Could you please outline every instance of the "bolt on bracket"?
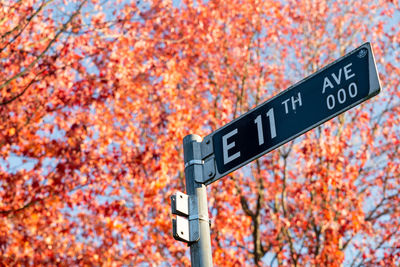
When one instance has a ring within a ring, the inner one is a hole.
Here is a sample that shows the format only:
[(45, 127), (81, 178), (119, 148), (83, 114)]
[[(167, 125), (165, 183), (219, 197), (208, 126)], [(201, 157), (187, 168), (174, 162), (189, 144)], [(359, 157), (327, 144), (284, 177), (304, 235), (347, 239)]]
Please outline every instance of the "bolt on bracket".
[(210, 156), (212, 157), (208, 157), (205, 161), (204, 159), (203, 168), (203, 181), (200, 181), (196, 180), (196, 182), (204, 184), (205, 183), (210, 180), (214, 178), (216, 174), (215, 162), (215, 158), (214, 156)]

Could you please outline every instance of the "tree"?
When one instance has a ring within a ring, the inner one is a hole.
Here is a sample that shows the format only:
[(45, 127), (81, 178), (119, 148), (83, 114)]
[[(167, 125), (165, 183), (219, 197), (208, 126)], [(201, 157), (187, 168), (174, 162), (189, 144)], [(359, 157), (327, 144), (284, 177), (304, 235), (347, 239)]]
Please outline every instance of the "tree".
[(400, 16), (398, 3), (391, 1), (362, 2), (358, 1), (167, 1), (105, 1), (87, 0), (65, 1), (58, 0), (12, 1), (0, 5), (1, 62), (0, 87), (0, 262), (4, 265), (77, 265), (188, 266), (189, 262), (187, 246), (172, 239), (169, 195), (184, 188), (182, 140), (185, 135), (195, 133), (204, 136), (369, 39), (372, 43), (383, 88), (379, 96), (325, 124), (209, 186), (208, 195), (212, 226), (213, 261), (216, 266), (339, 266), (394, 266), (400, 259), (399, 163), (399, 83), (400, 65), (398, 24)]

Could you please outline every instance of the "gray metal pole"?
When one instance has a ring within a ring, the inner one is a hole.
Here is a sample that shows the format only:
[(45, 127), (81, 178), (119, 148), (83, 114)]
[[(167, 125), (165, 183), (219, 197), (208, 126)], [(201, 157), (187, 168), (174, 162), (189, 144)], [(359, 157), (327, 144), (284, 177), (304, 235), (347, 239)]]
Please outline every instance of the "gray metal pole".
[[(212, 267), (211, 239), (210, 238), (210, 227), (208, 215), (207, 194), (205, 185), (196, 182), (194, 178), (202, 178), (203, 172), (201, 150), (201, 137), (197, 135), (188, 135), (183, 140), (185, 170), (186, 190), (186, 194), (191, 195), (196, 195), (198, 200), (198, 212), (200, 228), (200, 241), (190, 244), (191, 263), (191, 267)], [(201, 181), (203, 179), (197, 179)]]

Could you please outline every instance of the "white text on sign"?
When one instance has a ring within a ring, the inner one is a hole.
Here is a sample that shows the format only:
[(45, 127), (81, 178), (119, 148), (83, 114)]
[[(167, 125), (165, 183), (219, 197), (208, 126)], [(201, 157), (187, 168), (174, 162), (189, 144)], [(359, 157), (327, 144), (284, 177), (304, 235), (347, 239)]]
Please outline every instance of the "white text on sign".
[[(353, 98), (357, 96), (357, 85), (354, 81), (348, 85), (347, 90), (340, 88), (336, 93), (329, 94), (326, 99), (326, 104), (329, 110), (332, 110), (337, 104), (345, 104), (347, 97)], [(338, 85), (340, 85), (342, 81), (342, 72), (344, 76), (344, 82), (356, 76), (350, 67), (352, 66), (352, 62), (343, 67), (339, 69), (338, 73), (331, 73), (331, 76), (334, 82)], [(328, 75), (324, 77), (324, 81), (323, 85), (322, 94), (324, 94), (326, 89), (330, 88), (334, 90), (334, 86)]]
[(288, 114), (289, 112), (288, 102), (291, 101), (291, 106), (293, 111), (297, 110), (296, 109), (296, 105), (302, 106), (302, 101), (300, 92), (298, 92), (297, 97), (296, 99), (294, 96), (291, 96), (291, 98), (289, 98), (282, 102), (282, 106), (283, 104), (285, 107), (285, 113)]

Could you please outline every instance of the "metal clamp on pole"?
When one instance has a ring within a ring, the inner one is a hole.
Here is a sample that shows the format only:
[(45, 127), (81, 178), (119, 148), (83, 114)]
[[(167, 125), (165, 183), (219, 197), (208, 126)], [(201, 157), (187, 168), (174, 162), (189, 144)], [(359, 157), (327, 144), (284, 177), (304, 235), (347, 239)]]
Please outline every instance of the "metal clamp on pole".
[(206, 184), (206, 183), (214, 178), (216, 174), (215, 165), (215, 157), (212, 155), (202, 160), (190, 160), (189, 162), (185, 163), (185, 168), (186, 168), (193, 165), (197, 165), (202, 167), (203, 172), (201, 176), (196, 176), (195, 179), (196, 182), (202, 184)]
[(198, 165), (203, 165), (203, 161), (201, 160), (196, 159), (192, 160), (188, 161), (190, 162), (185, 163), (185, 168), (189, 167), (189, 166), (197, 164)]

